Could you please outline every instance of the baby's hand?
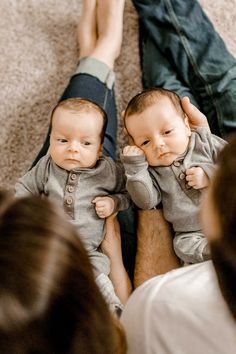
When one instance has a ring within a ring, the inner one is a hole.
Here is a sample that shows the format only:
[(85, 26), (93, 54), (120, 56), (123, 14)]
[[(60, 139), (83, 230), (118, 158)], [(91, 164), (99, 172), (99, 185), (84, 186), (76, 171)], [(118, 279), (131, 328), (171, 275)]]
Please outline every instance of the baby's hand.
[(115, 205), (115, 204), (114, 200), (110, 197), (97, 197), (91, 202), (95, 204), (95, 208), (97, 215), (101, 218), (105, 218), (109, 216), (113, 213)]
[(127, 145), (129, 146), (125, 146), (123, 150), (123, 155), (126, 156), (131, 156), (144, 155), (144, 152), (138, 147), (134, 145)]
[(188, 183), (188, 185), (195, 189), (199, 189), (207, 187), (209, 184), (209, 178), (201, 167), (193, 167), (191, 168), (186, 170), (186, 179)]

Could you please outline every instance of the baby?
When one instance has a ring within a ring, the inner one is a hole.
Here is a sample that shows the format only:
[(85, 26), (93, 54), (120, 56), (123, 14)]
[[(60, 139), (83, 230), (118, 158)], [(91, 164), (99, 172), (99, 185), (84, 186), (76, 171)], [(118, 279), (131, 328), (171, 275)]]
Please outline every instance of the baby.
[(213, 174), (218, 153), (225, 145), (225, 141), (214, 135), (206, 128), (198, 128), (191, 131), (189, 126), (188, 119), (182, 108), (180, 98), (173, 92), (164, 89), (154, 88), (142, 92), (134, 97), (129, 103), (124, 115), (124, 122), (126, 131), (135, 144), (124, 147), (121, 158), (125, 168), (127, 179), (126, 187), (136, 205), (142, 209), (149, 209), (154, 208), (162, 201), (165, 219), (171, 223), (175, 232), (174, 243), (174, 249), (179, 258), (186, 263), (195, 263), (209, 259), (210, 255), (207, 241), (200, 229), (198, 217), (199, 207), (203, 192), (208, 185)]
[(69, 217), (72, 223), (76, 225), (78, 233), (86, 248), (93, 266), (97, 282), (111, 308), (123, 308), (119, 300), (108, 277), (110, 270), (110, 263), (108, 257), (100, 251), (100, 245), (103, 239), (104, 229), (104, 219), (117, 211), (127, 209), (131, 203), (125, 188), (125, 177), (122, 166), (117, 165), (110, 157), (102, 157), (102, 145), (107, 123), (107, 116), (104, 110), (94, 103), (88, 100), (77, 98), (72, 98), (60, 102), (54, 109), (51, 116), (51, 124), (50, 147), (47, 155), (41, 158), (37, 165), (19, 180), (16, 185), (16, 195), (20, 197), (30, 194), (40, 194), (53, 200), (62, 207)]

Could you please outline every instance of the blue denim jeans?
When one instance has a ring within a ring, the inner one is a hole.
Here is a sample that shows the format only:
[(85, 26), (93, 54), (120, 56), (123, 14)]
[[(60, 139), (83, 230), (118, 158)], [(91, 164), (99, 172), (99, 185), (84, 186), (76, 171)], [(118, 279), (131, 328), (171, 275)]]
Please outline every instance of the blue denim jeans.
[[(86, 98), (95, 102), (105, 110), (108, 116), (108, 122), (103, 145), (103, 151), (104, 155), (109, 156), (116, 160), (116, 145), (117, 123), (117, 113), (114, 90), (114, 73), (105, 67), (103, 63), (100, 63), (90, 60), (79, 64), (76, 74), (72, 76), (64, 92), (59, 101), (75, 97)], [(133, 280), (136, 249), (136, 232), (137, 222), (136, 211), (133, 207), (118, 213), (118, 219), (120, 224), (122, 243), (122, 250), (124, 265), (132, 281)], [(40, 158), (46, 154), (49, 147), (50, 131), (49, 131), (42, 147), (32, 166), (36, 164)]]
[(215, 30), (212, 24), (196, 0), (132, 0), (139, 14), (140, 26), (140, 47), (142, 59), (143, 84), (145, 88), (156, 87), (163, 87), (175, 91), (181, 96), (187, 95), (194, 104), (207, 116), (210, 127), (213, 133), (225, 137), (230, 133), (236, 131), (236, 59), (230, 54), (222, 40)]

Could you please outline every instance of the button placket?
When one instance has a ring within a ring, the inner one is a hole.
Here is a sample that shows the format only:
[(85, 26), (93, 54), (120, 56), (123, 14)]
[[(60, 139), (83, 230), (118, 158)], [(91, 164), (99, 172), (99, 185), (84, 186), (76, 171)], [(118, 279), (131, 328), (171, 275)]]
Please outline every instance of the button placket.
[(73, 202), (73, 198), (69, 196), (69, 197), (66, 198), (66, 203), (67, 205), (71, 205)]
[(67, 187), (66, 187), (68, 192), (71, 193), (74, 191), (74, 187), (71, 185), (67, 185)]
[(187, 190), (191, 189), (192, 187), (187, 183), (186, 182), (185, 186)]
[[(184, 170), (183, 171), (184, 166), (182, 164), (182, 160), (175, 160), (172, 165), (172, 169), (174, 173), (179, 184), (183, 190), (189, 194), (189, 191), (192, 187), (188, 185), (187, 181), (186, 180), (186, 174)], [(188, 189), (188, 193), (187, 191)]]
[(76, 180), (77, 177), (76, 173), (70, 173), (69, 178), (69, 179), (73, 181)]
[(79, 174), (74, 172), (70, 172), (68, 177), (67, 182), (65, 189), (64, 198), (64, 208), (67, 213), (73, 218), (74, 216), (74, 204), (75, 198), (76, 186), (78, 182)]
[(175, 167), (180, 167), (181, 163), (178, 161), (174, 161), (173, 164)]

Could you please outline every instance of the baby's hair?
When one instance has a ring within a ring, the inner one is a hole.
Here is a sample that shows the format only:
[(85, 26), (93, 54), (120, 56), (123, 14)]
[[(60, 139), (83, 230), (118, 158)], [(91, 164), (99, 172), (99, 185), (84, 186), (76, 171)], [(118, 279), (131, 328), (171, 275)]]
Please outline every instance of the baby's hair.
[(88, 99), (80, 98), (68, 98), (70, 99), (63, 100), (58, 103), (54, 108), (52, 111), (50, 121), (50, 130), (52, 129), (53, 117), (55, 112), (59, 107), (72, 112), (79, 113), (88, 113), (92, 111), (95, 111), (101, 115), (103, 119), (103, 125), (101, 133), (101, 143), (103, 143), (105, 135), (106, 127), (107, 129), (108, 118), (106, 113), (104, 109), (94, 102)]
[(143, 112), (143, 111), (154, 104), (158, 103), (158, 101), (165, 97), (169, 98), (169, 99), (179, 114), (184, 118), (186, 116), (182, 107), (181, 99), (178, 94), (172, 91), (162, 88), (152, 88), (144, 90), (133, 97), (129, 102), (125, 111), (124, 118), (125, 122), (125, 118), (134, 114), (139, 114)]
[(216, 216), (219, 220), (220, 232), (220, 236), (210, 241), (212, 257), (216, 270), (222, 292), (236, 321), (236, 188), (235, 184), (236, 176), (236, 135), (229, 140), (229, 142), (220, 153), (217, 161), (218, 167), (212, 186), (211, 194), (214, 207), (216, 211)]
[(15, 200), (0, 191), (0, 201), (6, 205), (0, 211), (0, 281), (1, 285), (0, 294), (0, 352), (12, 354), (35, 353), (68, 353), (72, 354), (83, 353), (93, 354), (108, 353), (122, 354), (126, 352), (126, 342), (123, 331), (119, 326), (115, 326), (106, 304), (95, 282), (92, 268), (85, 250), (74, 227), (69, 222), (62, 211), (47, 199), (42, 199), (38, 196), (32, 196)]

